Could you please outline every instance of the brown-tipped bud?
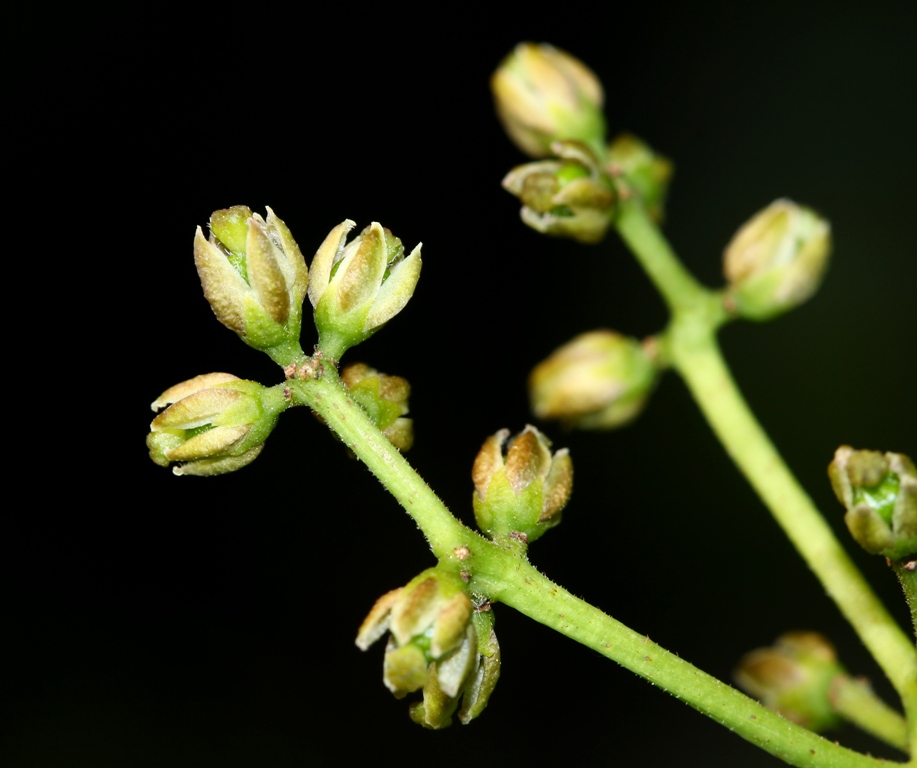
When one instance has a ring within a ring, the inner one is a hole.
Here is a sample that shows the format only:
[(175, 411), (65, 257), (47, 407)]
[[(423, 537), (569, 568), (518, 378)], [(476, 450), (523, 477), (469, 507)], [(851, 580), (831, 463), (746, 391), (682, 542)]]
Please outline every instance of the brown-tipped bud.
[(658, 370), (640, 342), (608, 330), (598, 330), (579, 335), (558, 349), (533, 369), (528, 383), (533, 412), (541, 419), (559, 419), (565, 426), (585, 429), (611, 429), (626, 425), (640, 413), (656, 381)]
[(854, 539), (867, 551), (896, 560), (917, 554), (917, 469), (909, 457), (903, 454), (854, 449), (843, 445), (837, 450), (828, 470), (833, 489), (838, 499), (846, 508), (845, 521)]
[(214, 373), (196, 377), (168, 389), (152, 403), (153, 411), (169, 406), (152, 421), (146, 443), (152, 460), (161, 466), (176, 464), (172, 471), (177, 475), (209, 476), (234, 471), (250, 463), (260, 454), (265, 440), (272, 430), (280, 413), (287, 405), (277, 389), (268, 389), (255, 382), (245, 381), (226, 373)]
[(503, 180), (503, 187), (522, 202), (520, 214), (523, 221), (536, 231), (553, 236), (566, 237), (585, 243), (596, 243), (603, 239), (614, 218), (616, 207), (616, 195), (608, 177), (601, 172), (594, 154), (581, 142), (567, 141), (553, 143), (552, 148), (560, 159), (535, 162), (516, 167)]
[(269, 208), (266, 220), (245, 205), (213, 212), (210, 223), (211, 237), (205, 238), (201, 229), (197, 229), (194, 247), (195, 260), (205, 295), (220, 322), (240, 335), (249, 345), (259, 349), (267, 349), (285, 344), (298, 344), (303, 300), (307, 290), (309, 277), (305, 261), (288, 228)]
[(602, 113), (603, 93), (601, 83), (590, 69), (569, 54), (545, 44), (521, 43), (506, 57), (492, 77), (491, 86), (498, 115), (509, 137), (524, 153), (536, 158), (549, 155), (552, 142), (560, 140), (579, 140), (597, 149), (604, 142), (605, 124)]
[(361, 362), (344, 367), (340, 377), (353, 397), (364, 409), (376, 425), (398, 450), (405, 452), (413, 445), (413, 427), (411, 418), (405, 418), (409, 408), (410, 385), (406, 379), (381, 373)]
[(726, 297), (729, 308), (741, 317), (754, 320), (767, 320), (800, 305), (811, 297), (819, 287), (826, 271), (831, 248), (830, 228), (828, 222), (813, 211), (781, 198), (761, 211), (740, 228), (726, 248), (724, 255), (724, 271), (728, 284)]
[(529, 424), (524, 431), (509, 441), (509, 430), (501, 430), (487, 439), (476, 457), (472, 470), (472, 477), (475, 487), (473, 502), (476, 519), (479, 526), (491, 538), (523, 535), (525, 541), (534, 541), (550, 528), (558, 524), (571, 492), (573, 475), (572, 462), (566, 448), (551, 454), (549, 440), (540, 432)]
[(479, 673), (482, 652), (494, 655), (489, 644), (482, 650), (476, 631), (477, 621), (462, 578), (435, 567), (421, 573), (406, 586), (388, 593), (378, 600), (360, 628), (356, 643), (364, 651), (387, 631), (391, 632), (385, 654), (383, 673), (384, 683), (398, 699), (423, 687), (424, 702), (411, 708), (411, 718), (428, 728), (441, 728), (450, 725), (451, 716), (469, 685), (473, 687), (472, 701), (479, 702), (474, 713), (480, 713), (486, 701), (480, 703), (482, 682)]
[(620, 134), (608, 147), (608, 164), (614, 175), (623, 177), (631, 191), (638, 195), (647, 211), (654, 220), (662, 221), (664, 217), (664, 206), (674, 166), (671, 161), (655, 152), (643, 141), (631, 134)]
[(814, 731), (821, 731), (839, 724), (840, 718), (831, 704), (831, 683), (845, 671), (837, 660), (833, 645), (825, 638), (816, 632), (789, 632), (778, 638), (774, 646), (753, 651), (741, 660), (733, 675), (737, 683), (766, 706), (787, 718)]
[(349, 348), (368, 338), (404, 308), (415, 290), (421, 267), (421, 247), (420, 243), (406, 258), (401, 241), (375, 221), (349, 243), (345, 239), (354, 225), (354, 221), (346, 220), (331, 231), (313, 259), (311, 280), (308, 294), (315, 311), (314, 316), (320, 339), (320, 346), (325, 354), (337, 359)]

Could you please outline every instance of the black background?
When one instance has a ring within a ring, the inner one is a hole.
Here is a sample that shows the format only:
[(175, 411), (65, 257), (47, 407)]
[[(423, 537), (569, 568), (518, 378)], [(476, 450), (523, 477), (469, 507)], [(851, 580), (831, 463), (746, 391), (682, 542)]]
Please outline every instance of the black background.
[[(365, 762), (761, 766), (777, 762), (626, 671), (504, 607), (496, 606), (504, 672), (487, 712), (470, 726), (432, 734), (414, 725), (381, 683), (382, 646), (361, 654), (352, 642), (374, 598), (434, 563), (419, 531), (374, 479), (304, 411), (286, 413), (258, 461), (237, 474), (215, 479), (176, 478), (145, 458), (148, 405), (165, 387), (200, 373), (222, 370), (273, 384), (277, 368), (216, 323), (199, 290), (191, 256), (191, 235), (216, 207), (272, 205), (308, 255), (342, 218), (383, 222), (410, 247), (422, 239), (425, 271), (410, 306), (376, 337), (347, 355), (410, 379), (417, 442), (409, 458), (455, 513), (470, 522), (470, 465), (482, 439), (503, 426), (518, 430), (529, 420), (524, 379), (532, 365), (579, 331), (605, 326), (640, 337), (665, 324), (663, 305), (616, 236), (594, 248), (543, 238), (521, 225), (517, 203), (498, 184), (508, 168), (524, 161), (493, 118), (487, 78), (518, 40), (547, 40), (581, 57), (605, 82), (610, 131), (634, 131), (677, 163), (665, 231), (690, 268), (709, 285), (719, 283), (721, 249), (741, 222), (779, 196), (817, 208), (832, 221), (836, 253), (817, 299), (771, 325), (730, 325), (721, 340), (745, 394), (788, 461), (846, 543), (841, 514), (824, 474), (835, 447), (844, 444), (917, 454), (914, 401), (917, 255), (917, 107), (917, 14), (912, 3), (879, 3), (866, 8), (804, 2), (742, 5), (657, 3), (639, 8), (553, 9), (549, 19), (517, 5), (514, 19), (483, 3), (413, 14), (324, 7), (311, 14), (216, 11), (208, 18), (80, 17), (72, 50), (37, 49), (29, 74), (38, 84), (21, 111), (19, 149), (34, 170), (26, 194), (41, 206), (55, 260), (20, 259), (29, 268), (54, 263), (56, 354), (34, 344), (25, 377), (40, 376), (45, 407), (27, 450), (28, 500), (7, 511), (6, 653), (0, 756), (11, 766), (307, 766)], [(705, 670), (726, 679), (739, 656), (790, 628), (828, 633), (851, 671), (868, 675), (890, 701), (882, 674), (714, 440), (682, 384), (669, 375), (636, 425), (618, 432), (582, 435), (540, 425), (574, 456), (577, 483), (562, 526), (531, 547), (530, 558), (552, 578)], [(907, 611), (882, 561), (851, 552), (902, 624)], [(849, 728), (836, 734), (841, 743), (900, 757)]]

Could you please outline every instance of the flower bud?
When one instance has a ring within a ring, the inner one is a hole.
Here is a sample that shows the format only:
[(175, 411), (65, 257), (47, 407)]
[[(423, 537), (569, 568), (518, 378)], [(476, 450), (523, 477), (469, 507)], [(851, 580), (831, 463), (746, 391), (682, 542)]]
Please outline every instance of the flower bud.
[(243, 380), (224, 372), (198, 376), (166, 390), (151, 406), (154, 411), (169, 406), (153, 420), (146, 440), (152, 461), (161, 466), (178, 463), (173, 469), (174, 474), (207, 476), (231, 472), (247, 465), (260, 454), (265, 440), (272, 430), (286, 403), (278, 389), (268, 389), (255, 382)]
[(621, 134), (608, 146), (608, 163), (613, 175), (620, 175), (624, 177), (630, 189), (637, 193), (647, 211), (654, 220), (661, 221), (664, 217), (664, 206), (673, 169), (671, 161), (655, 152), (639, 138), (629, 134)]
[(778, 638), (774, 646), (753, 651), (743, 658), (734, 672), (735, 681), (751, 695), (756, 697), (767, 707), (778, 712), (788, 719), (816, 732), (836, 726), (841, 720), (831, 703), (831, 689), (833, 681), (844, 672), (829, 641), (817, 632), (789, 632)]
[(512, 170), (502, 182), (505, 189), (522, 201), (521, 218), (529, 226), (539, 232), (553, 236), (566, 237), (585, 243), (596, 243), (603, 239), (614, 217), (616, 196), (608, 178), (601, 173), (594, 155), (583, 143), (573, 141), (555, 142), (552, 146), (560, 159), (539, 161), (519, 166)]
[(473, 499), (474, 512), (479, 527), (491, 538), (524, 536), (524, 541), (532, 542), (561, 521), (561, 512), (569, 500), (573, 477), (572, 462), (566, 448), (551, 454), (549, 440), (534, 427), (528, 425), (523, 432), (508, 441), (509, 430), (501, 430), (487, 439), (476, 457), (471, 473), (475, 488)]
[[(411, 708), (412, 719), (428, 728), (447, 727), (461, 697), (471, 690), (471, 698), (464, 709), (479, 714), (486, 702), (480, 703), (483, 677), (478, 674), (482, 664), (481, 655), (486, 652), (491, 658), (496, 652), (495, 637), (491, 643), (490, 634), (482, 647), (476, 632), (473, 606), (460, 577), (433, 567), (423, 572), (402, 588), (388, 593), (378, 600), (359, 629), (356, 644), (363, 651), (390, 630), (383, 668), (384, 685), (399, 699), (422, 688), (424, 703)], [(491, 673), (493, 679), (493, 662), (489, 661)]]
[(726, 295), (727, 303), (740, 317), (755, 320), (767, 320), (800, 305), (811, 297), (819, 287), (826, 271), (831, 248), (830, 229), (828, 222), (809, 209), (782, 198), (761, 211), (740, 228), (726, 248), (724, 255), (724, 271), (728, 284)]
[(529, 389), (533, 412), (541, 419), (560, 419), (566, 426), (586, 429), (613, 429), (629, 423), (640, 413), (657, 378), (658, 370), (640, 343), (636, 340), (608, 330), (598, 330), (579, 335), (555, 351), (533, 369), (529, 379)]
[(396, 376), (386, 375), (362, 363), (357, 363), (345, 367), (341, 374), (341, 379), (353, 398), (361, 405), (376, 425), (401, 453), (409, 450), (413, 442), (412, 420), (404, 417), (408, 412), (408, 401), (410, 393), (410, 385), (406, 379)]
[(845, 521), (852, 536), (868, 552), (896, 560), (917, 554), (917, 470), (909, 457), (902, 454), (853, 449), (843, 445), (837, 451), (827, 471), (837, 499), (846, 507)]
[(307, 289), (309, 276), (304, 258), (285, 224), (269, 208), (266, 220), (244, 205), (213, 212), (210, 222), (211, 236), (206, 240), (200, 227), (196, 231), (194, 250), (195, 260), (205, 295), (220, 322), (237, 333), (246, 343), (255, 348), (265, 350), (284, 345), (298, 345), (303, 300)]
[(315, 321), (319, 332), (320, 346), (326, 355), (337, 359), (349, 348), (365, 340), (403, 309), (414, 292), (421, 269), (421, 245), (416, 246), (407, 259), (400, 240), (375, 221), (350, 243), (346, 243), (346, 235), (356, 225), (351, 220), (346, 220), (332, 230), (314, 257), (308, 294), (315, 311)]
[(536, 158), (548, 156), (552, 142), (559, 140), (579, 140), (600, 152), (605, 137), (605, 125), (602, 113), (603, 92), (600, 81), (583, 63), (566, 53), (547, 44), (520, 43), (503, 61), (492, 77), (491, 86), (498, 115), (509, 137), (524, 153)]

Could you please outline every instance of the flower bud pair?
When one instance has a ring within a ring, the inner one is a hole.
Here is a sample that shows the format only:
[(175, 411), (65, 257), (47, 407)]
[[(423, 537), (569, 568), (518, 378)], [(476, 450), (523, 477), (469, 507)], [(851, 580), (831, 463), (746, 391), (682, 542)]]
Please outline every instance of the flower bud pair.
[(550, 146), (559, 159), (545, 160), (516, 167), (502, 181), (504, 188), (519, 199), (522, 204), (520, 214), (524, 223), (541, 233), (561, 237), (567, 237), (583, 243), (596, 243), (603, 239), (614, 217), (616, 196), (610, 181), (600, 170), (594, 154), (582, 143), (575, 141), (557, 141)]
[(350, 243), (345, 242), (347, 235), (355, 225), (354, 221), (346, 220), (331, 231), (313, 258), (308, 294), (315, 311), (315, 320), (319, 335), (319, 345), (326, 355), (338, 359), (349, 348), (365, 340), (403, 309), (413, 294), (421, 269), (420, 243), (406, 259), (401, 241), (375, 221)]
[(837, 499), (846, 507), (845, 521), (854, 539), (868, 552), (896, 560), (917, 554), (917, 469), (909, 457), (902, 454), (853, 449), (843, 445), (837, 451), (827, 471)]
[(499, 675), (499, 651), (492, 628), (492, 617), (478, 618), (462, 580), (456, 575), (432, 568), (421, 573), (404, 587), (391, 591), (378, 600), (359, 629), (356, 644), (363, 651), (389, 630), (390, 635), (385, 654), (383, 679), (386, 686), (399, 699), (412, 692), (423, 689), (424, 703), (412, 707), (412, 719), (429, 728), (447, 728), (460, 697), (464, 697), (460, 718), (465, 724), (483, 710)]
[(403, 417), (408, 413), (408, 401), (410, 393), (410, 383), (402, 377), (386, 375), (362, 363), (357, 363), (345, 367), (341, 374), (341, 379), (353, 398), (360, 404), (375, 424), (400, 452), (404, 452), (410, 449), (413, 443), (413, 428), (412, 419)]
[(604, 141), (605, 125), (602, 113), (603, 93), (600, 81), (582, 62), (562, 51), (546, 44), (521, 43), (506, 57), (492, 77), (491, 84), (498, 115), (509, 137), (524, 153), (535, 158), (549, 156), (552, 142), (560, 140), (579, 140), (600, 152)]
[(724, 256), (724, 271), (728, 284), (726, 294), (727, 305), (739, 316), (753, 320), (767, 320), (800, 305), (811, 297), (819, 287), (826, 271), (831, 248), (830, 228), (828, 222), (813, 212), (790, 201), (781, 199), (759, 212), (738, 231), (726, 248)]
[(298, 348), (303, 300), (307, 290), (309, 275), (304, 259), (288, 228), (269, 208), (266, 220), (246, 206), (236, 206), (216, 212), (211, 215), (209, 240), (204, 237), (201, 228), (197, 229), (194, 247), (195, 261), (205, 295), (220, 322), (237, 333), (250, 347), (265, 350), (293, 344)]
[(151, 405), (154, 411), (168, 407), (154, 419), (146, 442), (153, 461), (163, 467), (176, 462), (173, 472), (177, 475), (195, 475), (204, 476), (228, 473), (246, 466), (260, 454), (265, 440), (272, 430), (286, 403), (278, 389), (268, 389), (255, 382), (242, 380), (230, 374), (213, 373), (196, 377), (168, 389)]
[(629, 423), (641, 412), (656, 380), (659, 371), (639, 341), (608, 330), (598, 330), (579, 335), (558, 349), (533, 369), (529, 381), (530, 398), (535, 416), (545, 419), (558, 419), (567, 426), (585, 429), (613, 429)]
[(549, 440), (534, 427), (528, 425), (523, 432), (509, 440), (509, 430), (501, 430), (487, 439), (476, 457), (472, 471), (474, 485), (473, 506), (478, 527), (493, 539), (510, 537), (530, 542), (540, 537), (548, 529), (558, 524), (571, 492), (573, 475), (572, 461), (566, 448), (551, 454)]

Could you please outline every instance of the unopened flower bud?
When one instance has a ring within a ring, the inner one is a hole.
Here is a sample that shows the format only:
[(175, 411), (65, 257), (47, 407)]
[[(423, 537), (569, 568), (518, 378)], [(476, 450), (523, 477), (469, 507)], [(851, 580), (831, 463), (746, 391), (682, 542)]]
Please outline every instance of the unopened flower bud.
[(347, 235), (355, 225), (351, 220), (346, 220), (332, 230), (314, 257), (308, 294), (315, 311), (315, 322), (319, 332), (320, 346), (325, 354), (337, 359), (349, 348), (365, 340), (403, 309), (413, 294), (421, 269), (421, 247), (419, 243), (406, 259), (401, 241), (375, 221), (350, 243), (345, 242)]
[(800, 305), (811, 297), (819, 287), (826, 271), (831, 248), (830, 228), (828, 222), (809, 209), (782, 198), (761, 211), (740, 228), (726, 248), (724, 255), (724, 271), (728, 284), (726, 295), (728, 305), (741, 317), (754, 320), (767, 320)]
[(412, 420), (404, 417), (408, 412), (408, 401), (410, 393), (410, 385), (406, 379), (381, 373), (365, 364), (359, 363), (346, 366), (341, 373), (341, 378), (351, 395), (364, 409), (376, 425), (398, 450), (404, 452), (410, 449), (413, 443), (413, 431)]
[(903, 454), (853, 449), (844, 445), (837, 450), (827, 471), (836, 496), (846, 509), (845, 522), (855, 540), (870, 553), (877, 554), (896, 560), (917, 554), (917, 469), (909, 457)]
[(244, 205), (214, 212), (211, 218), (209, 239), (205, 238), (201, 229), (197, 229), (194, 248), (195, 260), (205, 295), (220, 322), (237, 333), (249, 346), (264, 350), (290, 345), (298, 346), (301, 323), (302, 305), (307, 289), (309, 276), (304, 258), (285, 224), (269, 208), (266, 220)]
[[(460, 699), (471, 685), (473, 704), (480, 700), (481, 645), (477, 636), (473, 606), (460, 577), (433, 567), (423, 572), (402, 588), (388, 593), (378, 600), (360, 628), (355, 644), (363, 651), (390, 630), (383, 668), (384, 683), (398, 699), (423, 688), (424, 703), (411, 708), (412, 718), (426, 727), (439, 728), (448, 726)], [(492, 645), (485, 644), (484, 651), (493, 656)], [(483, 709), (483, 705), (475, 709), (475, 715)]]
[(814, 731), (821, 731), (838, 725), (841, 719), (831, 703), (831, 686), (837, 677), (844, 674), (844, 670), (837, 660), (834, 648), (826, 638), (816, 632), (790, 632), (779, 637), (773, 647), (755, 650), (745, 656), (740, 662), (734, 673), (735, 681), (751, 695), (759, 699), (765, 706), (778, 712), (788, 719)]
[(568, 501), (572, 487), (573, 469), (567, 449), (562, 449), (551, 455), (548, 438), (530, 425), (509, 441), (509, 430), (501, 430), (487, 439), (476, 457), (472, 471), (475, 488), (473, 499), (474, 512), (479, 527), (491, 538), (525, 536), (524, 540), (530, 542), (540, 537), (547, 530), (560, 522), (561, 512)]
[(673, 169), (671, 161), (655, 152), (639, 138), (629, 134), (621, 134), (608, 146), (608, 164), (614, 174), (623, 176), (630, 189), (638, 194), (647, 211), (654, 220), (661, 221), (664, 216), (664, 206)]
[(584, 144), (574, 141), (559, 141), (551, 145), (559, 159), (538, 161), (516, 167), (503, 180), (503, 187), (521, 200), (521, 219), (536, 231), (553, 236), (566, 237), (585, 243), (596, 243), (603, 239), (614, 217), (616, 196), (609, 180), (600, 170), (594, 155)]
[(555, 351), (533, 369), (528, 383), (533, 412), (541, 419), (558, 419), (567, 426), (585, 429), (608, 429), (620, 427), (630, 422), (640, 413), (656, 381), (658, 370), (640, 343), (636, 340), (608, 330), (598, 330), (579, 335)]
[(255, 382), (243, 380), (224, 372), (199, 376), (166, 390), (152, 405), (154, 411), (167, 406), (153, 421), (146, 443), (152, 460), (161, 466), (177, 463), (173, 470), (176, 475), (217, 475), (237, 470), (253, 461), (261, 452), (265, 440), (272, 430), (286, 403), (277, 388), (268, 389)]
[(491, 84), (498, 115), (509, 137), (525, 153), (535, 158), (549, 156), (552, 142), (559, 140), (579, 140), (599, 151), (604, 140), (605, 124), (602, 113), (603, 91), (598, 78), (582, 62), (560, 50), (545, 44), (520, 43), (501, 64), (492, 77)]

